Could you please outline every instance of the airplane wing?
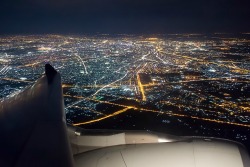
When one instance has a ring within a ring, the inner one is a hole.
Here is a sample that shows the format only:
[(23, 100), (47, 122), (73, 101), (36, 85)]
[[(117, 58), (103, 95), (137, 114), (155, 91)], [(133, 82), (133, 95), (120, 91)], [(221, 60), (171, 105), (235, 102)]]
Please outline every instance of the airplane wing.
[(50, 167), (69, 167), (73, 166), (73, 159), (69, 142), (66, 128), (64, 106), (62, 93), (61, 80), (60, 74), (50, 65), (46, 63), (45, 68), (45, 75), (38, 79), (35, 84), (22, 92), (14, 96), (0, 102), (0, 167), (39, 167), (43, 166)]

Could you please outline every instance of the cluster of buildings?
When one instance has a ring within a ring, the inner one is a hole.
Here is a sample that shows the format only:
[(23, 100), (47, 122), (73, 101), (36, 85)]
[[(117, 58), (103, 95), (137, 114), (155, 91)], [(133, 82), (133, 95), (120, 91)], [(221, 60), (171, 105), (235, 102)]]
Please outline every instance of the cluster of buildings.
[[(250, 40), (246, 38), (225, 38), (220, 36), (190, 35), (164, 35), (151, 38), (140, 36), (74, 36), (51, 35), (37, 36), (8, 36), (0, 38), (0, 98), (6, 98), (22, 90), (27, 86), (31, 84), (43, 74), (43, 67), (45, 63), (51, 63), (62, 75), (65, 103), (68, 123), (89, 128), (114, 128), (156, 130), (149, 127), (161, 127), (158, 131), (167, 130), (176, 127), (194, 132), (201, 135), (222, 136), (242, 141), (247, 141), (249, 137), (250, 117), (250, 54)], [(229, 128), (230, 134), (225, 132), (223, 126)]]

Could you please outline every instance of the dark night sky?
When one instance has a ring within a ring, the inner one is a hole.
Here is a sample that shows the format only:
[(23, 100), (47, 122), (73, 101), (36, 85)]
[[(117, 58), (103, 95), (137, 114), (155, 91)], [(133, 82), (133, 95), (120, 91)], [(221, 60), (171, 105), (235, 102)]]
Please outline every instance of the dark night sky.
[(249, 0), (0, 0), (0, 17), (1, 21), (0, 30), (0, 34), (29, 33), (27, 34), (44, 33), (94, 33), (98, 32), (115, 34), (120, 33), (181, 33), (236, 32), (250, 32), (250, 4)]

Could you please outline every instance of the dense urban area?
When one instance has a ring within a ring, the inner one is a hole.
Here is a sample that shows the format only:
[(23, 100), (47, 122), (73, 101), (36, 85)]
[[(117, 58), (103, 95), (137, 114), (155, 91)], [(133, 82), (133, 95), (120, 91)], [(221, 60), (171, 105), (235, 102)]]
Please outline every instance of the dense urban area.
[(177, 34), (144, 36), (134, 35), (120, 35), (112, 36), (104, 34), (94, 36), (58, 35), (1, 36), (0, 41), (0, 96), (2, 100), (16, 94), (35, 82), (44, 72), (44, 65), (49, 62), (61, 73), (62, 77), (67, 123), (84, 128), (93, 129), (146, 130), (180, 135), (209, 136), (231, 139), (243, 143), (249, 148), (250, 132), (250, 34), (211, 34), (207, 35), (201, 34)]

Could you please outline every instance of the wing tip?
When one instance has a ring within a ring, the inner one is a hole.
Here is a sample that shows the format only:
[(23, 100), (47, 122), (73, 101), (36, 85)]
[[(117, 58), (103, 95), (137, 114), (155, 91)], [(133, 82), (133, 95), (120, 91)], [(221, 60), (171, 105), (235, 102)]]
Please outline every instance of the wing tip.
[(55, 67), (53, 67), (48, 63), (46, 64), (45, 65), (45, 73), (47, 77), (48, 83), (49, 84), (51, 84), (54, 78), (57, 73), (57, 71), (53, 68)]

